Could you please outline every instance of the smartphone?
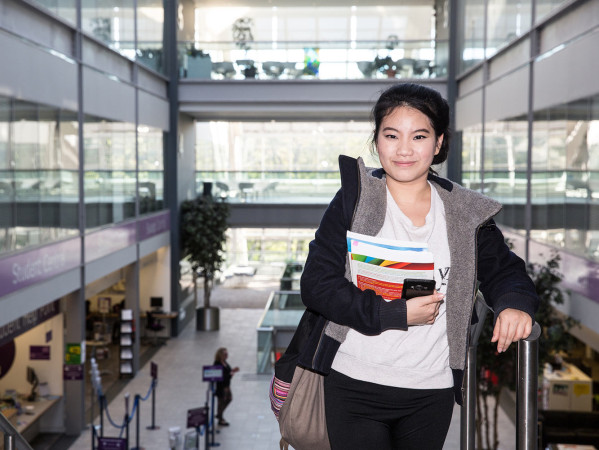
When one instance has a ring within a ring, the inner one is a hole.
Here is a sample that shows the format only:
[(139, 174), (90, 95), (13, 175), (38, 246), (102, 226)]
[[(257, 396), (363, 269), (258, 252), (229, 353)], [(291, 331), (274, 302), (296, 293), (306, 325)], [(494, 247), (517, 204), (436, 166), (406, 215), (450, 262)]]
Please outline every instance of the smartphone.
[(422, 296), (432, 295), (434, 291), (436, 285), (434, 280), (430, 279), (405, 279), (403, 285), (401, 298), (407, 300), (415, 297)]

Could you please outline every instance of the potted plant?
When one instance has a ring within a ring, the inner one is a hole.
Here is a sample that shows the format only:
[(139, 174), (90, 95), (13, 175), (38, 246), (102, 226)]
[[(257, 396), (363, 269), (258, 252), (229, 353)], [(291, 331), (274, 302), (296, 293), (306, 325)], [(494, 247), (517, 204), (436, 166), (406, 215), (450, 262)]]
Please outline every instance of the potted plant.
[[(196, 329), (207, 331), (219, 329), (219, 310), (215, 307), (211, 307), (210, 302), (211, 293), (214, 285), (215, 274), (220, 268), (224, 260), (224, 245), (226, 241), (227, 220), (229, 215), (229, 205), (222, 199), (214, 199), (211, 194), (212, 183), (204, 183), (204, 193), (193, 200), (185, 200), (181, 206), (181, 232), (182, 254), (188, 258), (191, 264), (194, 284), (194, 295), (196, 302)], [(197, 307), (197, 280), (198, 276), (203, 279), (204, 297), (203, 307)]]
[(186, 73), (187, 78), (198, 78), (209, 79), (211, 76), (212, 64), (210, 55), (201, 50), (196, 48), (195, 44), (192, 44), (187, 47), (186, 56), (187, 56)]
[[(480, 370), (477, 385), (476, 429), (477, 435), (477, 448), (492, 450), (497, 449), (499, 444), (498, 427), (498, 415), (501, 395), (505, 388), (515, 390), (517, 350), (517, 345), (511, 345), (505, 353), (497, 354), (496, 344), (490, 342), (492, 335), (492, 325), (484, 327), (479, 339), (477, 353), (477, 366)], [(559, 285), (563, 277), (559, 271), (560, 257), (555, 250), (548, 261), (544, 264), (531, 263), (527, 265), (527, 270), (535, 285), (540, 302), (535, 318), (543, 330), (539, 342), (539, 374), (542, 374), (545, 363), (552, 361), (557, 353), (570, 349), (573, 343), (573, 337), (568, 331), (578, 324), (574, 319), (560, 315), (554, 305), (564, 304), (565, 296)]]
[(381, 58), (378, 56), (376, 56), (374, 62), (374, 66), (376, 70), (385, 74), (389, 78), (394, 78), (397, 72), (397, 68), (395, 63), (390, 56), (388, 56)]

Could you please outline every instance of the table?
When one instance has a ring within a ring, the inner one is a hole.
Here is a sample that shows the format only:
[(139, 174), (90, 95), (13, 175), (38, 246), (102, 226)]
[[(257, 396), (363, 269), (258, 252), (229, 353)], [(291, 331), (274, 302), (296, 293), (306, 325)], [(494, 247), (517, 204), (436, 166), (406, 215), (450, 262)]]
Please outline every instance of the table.
[[(15, 428), (26, 440), (30, 441), (34, 439), (36, 435), (42, 431), (43, 424), (41, 424), (45, 415), (49, 417), (56, 412), (53, 407), (60, 401), (61, 396), (49, 396), (47, 397), (41, 397), (36, 401), (31, 402), (21, 399), (19, 401), (22, 407), (23, 413), (18, 415), (15, 413), (10, 415), (9, 419), (11, 423)], [(3, 441), (0, 441), (0, 449), (3, 449)], [(26, 414), (26, 407), (30, 407)]]

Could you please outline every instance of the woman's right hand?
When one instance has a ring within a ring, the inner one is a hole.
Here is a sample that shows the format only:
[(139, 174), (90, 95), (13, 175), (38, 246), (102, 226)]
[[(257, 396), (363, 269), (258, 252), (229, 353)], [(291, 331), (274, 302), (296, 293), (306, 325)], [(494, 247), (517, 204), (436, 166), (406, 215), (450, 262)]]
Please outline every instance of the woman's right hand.
[(439, 309), (445, 295), (436, 291), (432, 295), (426, 296), (414, 297), (406, 301), (407, 311), (407, 320), (408, 326), (421, 325), (433, 325), (439, 313)]

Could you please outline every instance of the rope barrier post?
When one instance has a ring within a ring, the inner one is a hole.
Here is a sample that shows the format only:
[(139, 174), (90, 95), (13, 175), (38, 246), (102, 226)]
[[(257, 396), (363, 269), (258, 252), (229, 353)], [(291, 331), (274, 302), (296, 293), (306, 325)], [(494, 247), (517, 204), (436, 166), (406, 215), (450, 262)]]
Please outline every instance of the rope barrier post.
[(106, 399), (104, 395), (99, 396), (100, 410), (100, 437), (104, 437), (103, 431), (104, 429), (104, 412), (106, 403)]
[(137, 412), (136, 413), (136, 446), (131, 449), (132, 450), (142, 450), (139, 444), (140, 434), (140, 398), (141, 398), (139, 394), (135, 394), (133, 411)]
[(126, 448), (129, 448), (129, 398), (130, 394), (126, 392), (125, 397), (125, 419), (124, 421), (126, 429), (126, 433), (125, 437), (126, 443)]
[(536, 450), (538, 445), (538, 341), (541, 334), (541, 328), (539, 324), (535, 323), (529, 337), (518, 342), (518, 377), (517, 381), (516, 440), (516, 450)]
[[(207, 450), (208, 449), (210, 445), (209, 440), (209, 428), (210, 424), (209, 411), (209, 407), (207, 402), (206, 401), (205, 408), (206, 413), (205, 434), (205, 449)], [(199, 444), (199, 438), (198, 440), (198, 446)]]
[(151, 370), (152, 382), (151, 393), (152, 397), (151, 420), (151, 425), (146, 427), (149, 430), (155, 430), (160, 429), (160, 426), (155, 425), (155, 392), (158, 379), (158, 366), (155, 362), (151, 362)]
[(95, 400), (94, 400), (96, 393), (94, 387), (92, 387), (91, 394), (91, 406), (90, 411), (91, 417), (90, 417), (91, 439), (91, 450), (95, 450), (95, 435), (94, 414), (94, 410)]
[(216, 428), (215, 424), (214, 419), (215, 387), (215, 382), (211, 380), (210, 384), (211, 400), (211, 421), (210, 419), (211, 425), (211, 446), (217, 446), (220, 444), (215, 443), (215, 428)]

